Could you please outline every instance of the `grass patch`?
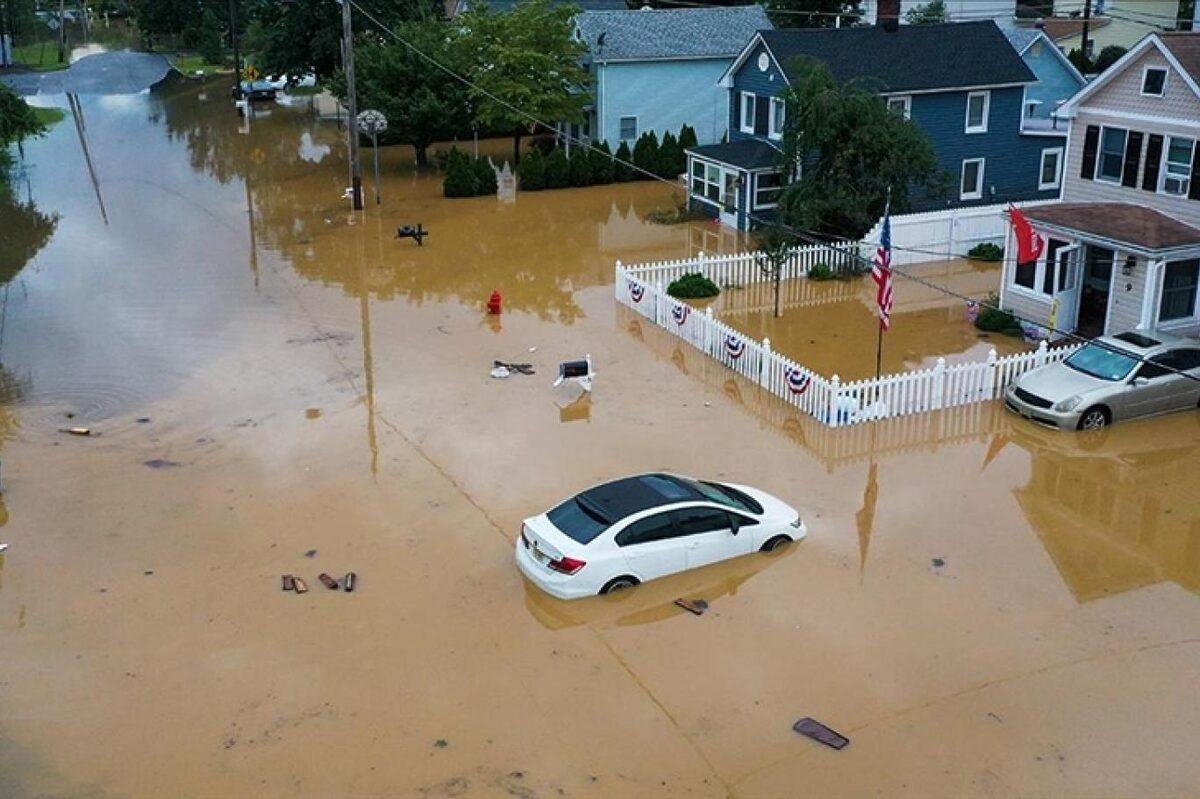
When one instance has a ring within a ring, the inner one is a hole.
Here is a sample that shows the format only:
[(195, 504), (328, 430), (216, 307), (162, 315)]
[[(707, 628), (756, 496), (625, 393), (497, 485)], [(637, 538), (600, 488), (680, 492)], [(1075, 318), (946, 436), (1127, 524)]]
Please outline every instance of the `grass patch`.
[(24, 45), (14, 46), (12, 56), (15, 63), (28, 67), (36, 71), (53, 71), (65, 69), (70, 65), (65, 61), (58, 61), (58, 45), (56, 41), (49, 40)]
[(201, 56), (197, 54), (177, 54), (171, 58), (171, 65), (184, 75), (189, 76), (201, 75), (206, 76), (221, 73), (231, 73), (233, 68), (223, 63), (215, 64), (208, 62)]
[(66, 110), (55, 107), (33, 107), (33, 111), (36, 119), (48, 128), (52, 127), (66, 118)]
[(288, 95), (295, 96), (314, 96), (320, 94), (324, 91), (323, 87), (319, 86), (296, 86), (287, 88), (285, 91)]

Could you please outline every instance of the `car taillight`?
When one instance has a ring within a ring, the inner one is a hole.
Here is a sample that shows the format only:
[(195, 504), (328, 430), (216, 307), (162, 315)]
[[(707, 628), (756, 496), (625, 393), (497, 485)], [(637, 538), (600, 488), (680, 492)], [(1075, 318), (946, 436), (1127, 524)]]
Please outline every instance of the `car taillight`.
[(569, 575), (573, 575), (580, 571), (586, 564), (584, 561), (565, 556), (557, 560), (552, 561), (547, 565), (554, 570)]

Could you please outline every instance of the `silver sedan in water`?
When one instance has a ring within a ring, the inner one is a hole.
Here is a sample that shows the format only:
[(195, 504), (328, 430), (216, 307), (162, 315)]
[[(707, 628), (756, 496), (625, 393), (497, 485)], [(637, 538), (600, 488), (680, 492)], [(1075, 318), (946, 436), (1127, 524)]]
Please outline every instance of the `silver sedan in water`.
[(1088, 343), (1062, 362), (1044, 366), (1028, 372), (1007, 388), (1005, 398), (1007, 408), (1035, 422), (1062, 429), (1095, 429), (1104, 427), (1116, 421), (1200, 407), (1200, 340), (1158, 333), (1127, 332), (1099, 338)]

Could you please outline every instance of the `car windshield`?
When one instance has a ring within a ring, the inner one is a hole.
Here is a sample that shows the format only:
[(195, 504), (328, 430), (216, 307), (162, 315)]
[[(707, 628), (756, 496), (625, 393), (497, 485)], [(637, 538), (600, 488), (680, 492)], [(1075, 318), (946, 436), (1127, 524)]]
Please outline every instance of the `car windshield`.
[(1065, 365), (1079, 372), (1107, 381), (1118, 381), (1125, 378), (1139, 363), (1139, 359), (1132, 355), (1108, 346), (1089, 343), (1066, 359)]
[(588, 544), (611, 525), (596, 510), (591, 510), (577, 497), (564, 502), (547, 513), (547, 517), (554, 526), (580, 544)]
[(764, 511), (759, 504), (747, 495), (731, 487), (714, 482), (680, 479), (707, 499), (715, 503), (737, 510), (754, 514), (760, 514)]

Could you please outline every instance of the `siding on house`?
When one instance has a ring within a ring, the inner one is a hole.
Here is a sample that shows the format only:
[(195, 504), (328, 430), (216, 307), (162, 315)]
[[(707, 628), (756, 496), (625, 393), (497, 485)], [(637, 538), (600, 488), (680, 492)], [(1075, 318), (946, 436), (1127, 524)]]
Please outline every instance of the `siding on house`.
[[(1072, 121), (1064, 179), (1063, 199), (1070, 202), (1116, 202), (1145, 205), (1195, 227), (1200, 227), (1200, 201), (1153, 192), (1141, 188), (1151, 133), (1167, 136), (1174, 135), (1200, 139), (1200, 117), (1190, 126), (1186, 125), (1123, 119), (1089, 110), (1090, 100)], [(1084, 142), (1088, 126), (1112, 126), (1145, 133), (1139, 153), (1138, 186), (1132, 187), (1082, 177)]]
[[(1200, 122), (1200, 99), (1185, 83), (1183, 77), (1172, 68), (1166, 58), (1155, 48), (1151, 47), (1137, 59), (1126, 66), (1124, 70), (1086, 99), (1084, 107), (1095, 110), (1102, 109), (1196, 121)], [(1141, 94), (1143, 72), (1147, 67), (1156, 67), (1169, 70), (1163, 97), (1145, 96)]]
[[(1093, 27), (1089, 32), (1089, 39), (1093, 44), (1093, 54), (1098, 55), (1104, 47), (1114, 44), (1129, 49), (1147, 34), (1162, 27), (1171, 27), (1170, 20), (1176, 19), (1180, 6), (1179, 0), (1104, 0), (1103, 13), (1099, 13), (1097, 0), (1091, 0), (1093, 17), (1108, 21), (1101, 27)], [(1085, 4), (1085, 0), (1054, 0), (1054, 16), (1066, 17), (1072, 14), (1081, 15)], [(1057, 44), (1066, 52), (1080, 47), (1082, 38), (1080, 33), (1055, 40)]]
[[(726, 93), (727, 111), (727, 124), (731, 141), (762, 137), (740, 132), (741, 92), (749, 92), (761, 97), (767, 98), (779, 95), (787, 88), (787, 82), (779, 66), (770, 55), (765, 46), (760, 43), (733, 76), (732, 89)], [(768, 53), (768, 68), (765, 72), (759, 69), (759, 58), (762, 53)]]
[(1114, 261), (1112, 282), (1110, 286), (1111, 295), (1105, 333), (1136, 329), (1140, 324), (1148, 271), (1148, 259), (1139, 256), (1130, 276), (1123, 275), (1122, 266), (1126, 257), (1125, 253), (1117, 252)]
[[(960, 207), (1036, 199), (1052, 199), (1058, 196), (1058, 189), (1038, 190), (1041, 151), (1047, 149), (1065, 146), (1066, 136), (1023, 136), (1020, 132), (1023, 90), (1017, 87), (991, 90), (987, 133), (965, 134), (967, 92), (953, 92), (912, 95), (911, 117), (932, 141), (938, 162), (949, 175), (950, 184), (946, 197), (918, 199), (912, 210), (918, 212), (953, 206)], [(983, 196), (977, 200), (958, 200), (963, 160), (984, 158)]]
[[(1084, 85), (1060, 59), (1053, 49), (1054, 45), (1044, 39), (1033, 42), (1021, 57), (1039, 79), (1037, 83), (1026, 87), (1025, 97), (1026, 101), (1038, 100), (1040, 104), (1033, 115), (1035, 118), (1048, 119), (1059, 103), (1064, 102), (1076, 93)], [(1067, 122), (1061, 122), (1061, 126), (1065, 133)]]
[(620, 121), (622, 117), (638, 117), (637, 136), (651, 129), (661, 138), (668, 131), (677, 136), (682, 125), (686, 123), (695, 127), (699, 144), (710, 144), (721, 140), (726, 131), (727, 109), (727, 92), (718, 85), (718, 80), (731, 62), (732, 58), (597, 64), (593, 86), (597, 107), (598, 130), (592, 132), (593, 138), (607, 141), (614, 152), (620, 143)]

